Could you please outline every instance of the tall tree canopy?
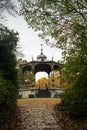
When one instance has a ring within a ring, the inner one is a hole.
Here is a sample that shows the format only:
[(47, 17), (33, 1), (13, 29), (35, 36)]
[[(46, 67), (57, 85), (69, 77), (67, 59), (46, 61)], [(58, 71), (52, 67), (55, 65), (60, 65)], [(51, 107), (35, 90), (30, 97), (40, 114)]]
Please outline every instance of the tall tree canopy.
[(16, 61), (16, 55), (17, 43), (19, 39), (18, 37), (18, 33), (13, 31), (14, 30), (9, 30), (8, 28), (3, 26), (4, 22), (6, 19), (7, 14), (11, 14), (12, 15), (17, 14), (16, 6), (14, 4), (12, 0), (0, 0), (0, 128), (3, 129), (7, 129), (7, 126), (5, 126), (5, 122), (13, 113), (16, 109), (16, 103), (18, 96), (18, 80), (17, 76)]
[(17, 44), (19, 38), (18, 37), (18, 33), (13, 31), (14, 30), (10, 30), (5, 27), (0, 27), (0, 124), (6, 119), (11, 116), (12, 112), (15, 110), (17, 97), (18, 97), (18, 80), (17, 76), (16, 61), (16, 57), (15, 53)]
[(53, 44), (55, 43), (57, 47), (65, 48), (66, 50), (66, 45), (68, 40), (74, 41), (75, 40), (73, 34), (75, 30), (75, 25), (77, 25), (81, 27), (86, 28), (86, 24), (87, 12), (86, 8), (87, 6), (87, 2), (84, 0), (49, 0), (19, 0), (21, 3), (21, 14), (24, 15), (25, 18), (29, 26), (33, 28), (33, 29), (37, 31), (42, 31), (39, 33), (42, 33), (42, 38), (45, 38), (48, 43), (51, 43), (51, 41), (49, 41), (50, 37), (54, 38), (55, 40)]
[[(85, 0), (43, 0), (19, 0), (21, 4), (21, 15), (23, 15), (29, 26), (30, 27), (32, 27), (35, 31), (39, 31), (40, 32), (39, 36), (41, 36), (47, 43), (48, 44), (52, 46), (55, 46), (62, 49), (63, 51), (63, 56), (66, 63), (67, 61), (66, 67), (70, 74), (73, 71), (77, 72), (75, 73), (79, 72), (81, 67), (87, 65), (87, 23), (87, 1)], [(70, 78), (74, 75), (72, 74), (70, 75), (72, 75)], [(70, 69), (67, 68), (71, 67), (70, 68)], [(73, 68), (72, 66), (73, 64)]]
[(0, 70), (4, 71), (3, 72), (3, 75), (6, 80), (11, 80), (9, 81), (15, 82), (15, 76), (14, 78), (15, 74), (16, 60), (15, 51), (16, 53), (16, 48), (18, 40), (18, 35), (17, 31), (16, 34), (13, 30), (11, 31), (5, 27), (1, 27), (0, 30)]

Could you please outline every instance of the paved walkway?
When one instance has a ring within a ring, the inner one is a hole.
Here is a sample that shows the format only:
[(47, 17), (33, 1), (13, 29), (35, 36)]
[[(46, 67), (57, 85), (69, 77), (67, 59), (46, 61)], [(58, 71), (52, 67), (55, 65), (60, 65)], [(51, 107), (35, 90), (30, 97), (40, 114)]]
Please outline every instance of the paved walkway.
[(40, 98), (36, 98), (34, 99), (19, 99), (18, 101), (18, 105), (20, 109), (19, 118), (18, 116), (19, 120), (18, 118), (19, 121), (17, 122), (17, 126), (16, 130), (62, 130), (58, 124), (57, 123), (55, 119), (55, 115), (54, 117), (55, 114), (53, 109), (54, 105), (60, 102), (60, 100), (59, 99), (51, 98), (44, 98), (38, 99)]

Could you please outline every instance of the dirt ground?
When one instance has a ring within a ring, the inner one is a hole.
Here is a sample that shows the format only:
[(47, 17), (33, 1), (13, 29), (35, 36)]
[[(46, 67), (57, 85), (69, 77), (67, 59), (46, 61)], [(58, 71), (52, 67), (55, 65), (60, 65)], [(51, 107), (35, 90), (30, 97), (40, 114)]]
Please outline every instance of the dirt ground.
[(54, 98), (36, 98), (32, 99), (19, 99), (18, 102), (19, 111), (19, 115), (17, 119), (17, 122), (15, 126), (15, 130), (62, 130), (61, 128), (56, 121), (55, 117), (55, 113), (54, 109), (53, 109), (56, 104), (60, 102), (60, 99)]
[(28, 99), (18, 99), (17, 106), (16, 114), (12, 115), (12, 119), (5, 124), (0, 125), (0, 130), (87, 130), (87, 117), (82, 119), (75, 120), (70, 118), (68, 114), (63, 111), (59, 111), (59, 110), (55, 108), (57, 108), (57, 104), (60, 103), (60, 99), (56, 98), (32, 98)]
[(60, 102), (60, 99), (52, 98), (31, 98), (29, 99), (18, 99), (17, 107), (17, 111), (15, 115), (13, 115), (13, 119), (10, 121), (9, 121), (7, 125), (9, 127), (2, 129), (4, 128), (0, 129), (1, 130), (62, 130), (60, 126), (58, 124), (55, 118), (55, 114), (54, 107), (56, 104)]

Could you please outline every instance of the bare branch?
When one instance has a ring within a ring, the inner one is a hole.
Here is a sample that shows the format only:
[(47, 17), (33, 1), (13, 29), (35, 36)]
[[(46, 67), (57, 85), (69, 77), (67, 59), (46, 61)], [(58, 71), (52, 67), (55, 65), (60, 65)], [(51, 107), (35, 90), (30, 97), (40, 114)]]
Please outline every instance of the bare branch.
[(18, 15), (18, 10), (15, 4), (12, 0), (0, 0), (0, 21), (3, 20), (7, 19), (6, 18), (6, 15), (7, 13), (14, 16), (17, 15)]

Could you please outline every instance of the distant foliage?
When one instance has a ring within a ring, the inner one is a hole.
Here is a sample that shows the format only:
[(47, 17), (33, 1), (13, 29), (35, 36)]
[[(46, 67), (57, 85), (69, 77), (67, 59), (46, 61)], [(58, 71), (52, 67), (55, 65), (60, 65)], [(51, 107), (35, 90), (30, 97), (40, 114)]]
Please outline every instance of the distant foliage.
[(36, 84), (40, 86), (40, 88), (44, 89), (42, 88), (46, 88), (47, 85), (48, 88), (52, 88), (54, 86), (58, 88), (60, 87), (60, 77), (59, 73), (54, 73), (53, 75), (52, 73), (48, 79), (44, 77), (40, 78), (42, 79), (37, 80)]
[(42, 77), (42, 78), (37, 80), (37, 85), (39, 85), (40, 89), (45, 89), (47, 84), (47, 78), (46, 77)]

